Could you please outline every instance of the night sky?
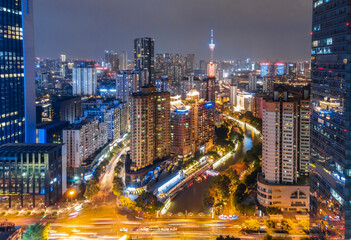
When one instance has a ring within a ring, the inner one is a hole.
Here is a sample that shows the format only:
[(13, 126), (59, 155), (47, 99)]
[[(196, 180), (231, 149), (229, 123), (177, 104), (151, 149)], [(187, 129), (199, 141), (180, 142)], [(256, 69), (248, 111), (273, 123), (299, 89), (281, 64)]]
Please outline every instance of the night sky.
[(137, 37), (153, 37), (155, 41), (155, 53), (196, 53), (196, 60), (209, 58), (208, 44), (210, 40), (210, 28), (214, 29), (216, 46), (215, 53), (215, 59), (239, 59), (249, 57), (255, 60), (308, 60), (310, 55), (310, 40), (312, 9), (312, 0), (34, 0), (36, 56), (55, 58), (64, 53), (70, 58), (101, 58), (105, 49), (114, 50), (120, 52), (126, 50), (132, 59), (133, 39)]

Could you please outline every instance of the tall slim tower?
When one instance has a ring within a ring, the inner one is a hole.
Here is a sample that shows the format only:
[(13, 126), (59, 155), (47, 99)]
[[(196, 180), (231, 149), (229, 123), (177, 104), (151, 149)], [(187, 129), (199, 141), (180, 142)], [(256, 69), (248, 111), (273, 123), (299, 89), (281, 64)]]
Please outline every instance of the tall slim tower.
[(214, 41), (213, 29), (211, 29), (211, 41), (209, 45), (210, 51), (210, 61), (208, 65), (208, 76), (210, 77), (214, 77), (215, 75), (215, 70), (214, 57), (214, 53), (215, 45), (213, 39)]
[(36, 117), (35, 110), (35, 92), (34, 69), (34, 40), (33, 17), (33, 4), (32, 0), (24, 0), (20, 1), (8, 0), (0, 1), (0, 16), (2, 20), (1, 29), (2, 33), (0, 37), (0, 63), (1, 67), (0, 88), (0, 145), (6, 143), (22, 143), (24, 142), (35, 143), (35, 121)]

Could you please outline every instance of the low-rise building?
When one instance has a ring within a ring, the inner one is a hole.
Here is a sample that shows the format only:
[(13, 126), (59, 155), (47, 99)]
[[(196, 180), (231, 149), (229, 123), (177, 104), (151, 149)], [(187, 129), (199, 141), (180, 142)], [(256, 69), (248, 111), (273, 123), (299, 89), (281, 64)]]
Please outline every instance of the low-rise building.
[(67, 166), (65, 149), (59, 144), (53, 144), (7, 144), (0, 146), (0, 196), (8, 198), (9, 203), (9, 207), (12, 207), (12, 202), (19, 200), (22, 208), (26, 202), (31, 201), (33, 207), (42, 202), (47, 206), (55, 204), (62, 196), (65, 193), (67, 184), (66, 165)]

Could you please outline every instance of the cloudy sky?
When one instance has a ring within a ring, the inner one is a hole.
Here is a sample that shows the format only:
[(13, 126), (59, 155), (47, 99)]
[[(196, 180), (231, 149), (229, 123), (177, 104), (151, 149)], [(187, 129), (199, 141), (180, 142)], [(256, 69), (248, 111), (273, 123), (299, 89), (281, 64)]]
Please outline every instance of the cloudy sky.
[(240, 59), (248, 57), (257, 60), (308, 60), (310, 55), (310, 39), (312, 11), (312, 0), (34, 0), (36, 56), (53, 58), (65, 53), (70, 58), (96, 58), (103, 57), (103, 50), (128, 51), (130, 58), (133, 47), (133, 39), (137, 37), (153, 37), (155, 41), (155, 53), (195, 53), (197, 60), (209, 58), (208, 44), (210, 40), (210, 29), (214, 29), (216, 46), (215, 53), (215, 59)]

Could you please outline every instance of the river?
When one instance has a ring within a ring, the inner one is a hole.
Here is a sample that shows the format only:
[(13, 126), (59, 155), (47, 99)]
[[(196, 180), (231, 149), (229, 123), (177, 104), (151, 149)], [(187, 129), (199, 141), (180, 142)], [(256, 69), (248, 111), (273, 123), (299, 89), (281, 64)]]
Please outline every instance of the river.
[[(188, 213), (191, 212), (196, 214), (204, 211), (203, 201), (204, 193), (208, 187), (212, 178), (213, 177), (208, 177), (207, 179), (199, 183), (195, 182), (193, 185), (179, 193), (173, 200), (169, 211), (174, 214), (187, 211)], [(218, 171), (222, 171), (226, 169), (230, 166), (234, 164), (249, 150), (257, 143), (259, 142), (259, 138), (250, 130), (246, 130), (244, 136), (243, 142), (238, 147), (237, 151), (233, 157), (229, 159), (215, 170)]]

